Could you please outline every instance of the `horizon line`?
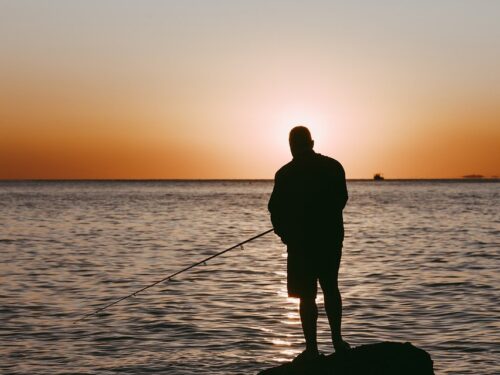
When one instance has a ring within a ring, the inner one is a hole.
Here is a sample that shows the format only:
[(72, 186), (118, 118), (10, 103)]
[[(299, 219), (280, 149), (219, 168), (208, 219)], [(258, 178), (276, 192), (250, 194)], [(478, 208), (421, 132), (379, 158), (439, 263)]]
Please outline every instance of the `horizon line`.
[[(261, 181), (266, 182), (275, 180), (272, 178), (8, 178), (4, 179), (0, 178), (0, 182), (27, 182), (31, 181), (36, 182), (74, 182), (97, 181), (108, 182), (137, 182), (158, 181), (187, 182), (191, 181), (196, 182), (238, 181)], [(346, 181), (374, 181), (378, 182), (391, 181), (493, 181), (500, 180), (500, 176), (484, 176), (482, 177), (460, 177), (426, 178), (385, 178), (381, 181), (377, 181), (372, 178), (346, 178)]]

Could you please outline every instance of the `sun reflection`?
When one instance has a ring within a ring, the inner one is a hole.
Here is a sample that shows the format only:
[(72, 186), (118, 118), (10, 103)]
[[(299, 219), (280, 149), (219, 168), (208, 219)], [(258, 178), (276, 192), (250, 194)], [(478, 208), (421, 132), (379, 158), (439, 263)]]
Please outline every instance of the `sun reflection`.
[(284, 349), (279, 352), (280, 356), (275, 356), (271, 359), (277, 362), (286, 362), (290, 360), (290, 358), (292, 358), (296, 356), (300, 353), (301, 350), (297, 349)]
[(299, 306), (299, 299), (290, 297), (289, 298), (287, 294), (286, 293), (286, 297), (287, 303), (293, 305), (294, 308), (298, 308)]
[(280, 346), (290, 346), (293, 345), (289, 342), (281, 339), (272, 339), (271, 342), (273, 345)]
[(286, 325), (292, 326), (295, 325), (299, 325), (301, 324), (299, 319), (295, 320), (281, 320), (280, 322)]
[(274, 334), (274, 332), (273, 330), (259, 325), (260, 326), (249, 326), (249, 328), (262, 331), (262, 332)]
[(299, 325), (300, 323), (300, 319), (298, 311), (298, 302), (294, 301), (294, 305), (292, 307), (290, 303), (286, 308), (289, 311), (284, 314), (285, 319), (281, 320), (282, 323), (288, 325)]

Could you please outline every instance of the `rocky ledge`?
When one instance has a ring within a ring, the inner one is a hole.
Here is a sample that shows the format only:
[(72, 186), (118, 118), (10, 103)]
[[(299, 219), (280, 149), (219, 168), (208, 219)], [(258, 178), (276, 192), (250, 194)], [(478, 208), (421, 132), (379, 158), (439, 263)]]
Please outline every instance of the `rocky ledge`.
[(429, 354), (425, 351), (414, 346), (410, 343), (383, 342), (374, 344), (358, 346), (343, 353), (335, 353), (321, 358), (315, 361), (304, 363), (295, 363), (289, 362), (276, 367), (261, 371), (258, 375), (379, 375), (434, 375), (433, 366), (433, 362)]

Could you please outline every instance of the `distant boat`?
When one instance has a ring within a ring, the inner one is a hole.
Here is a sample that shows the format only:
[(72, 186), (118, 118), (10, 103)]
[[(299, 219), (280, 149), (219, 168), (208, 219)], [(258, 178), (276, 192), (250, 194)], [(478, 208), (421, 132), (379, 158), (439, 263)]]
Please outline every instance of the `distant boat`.
[(381, 181), (385, 179), (384, 178), (380, 173), (376, 173), (373, 177), (373, 180), (377, 181)]
[(483, 175), (475, 174), (469, 174), (471, 175), (466, 175), (462, 176), (462, 178), (467, 179), (481, 179), (485, 177)]

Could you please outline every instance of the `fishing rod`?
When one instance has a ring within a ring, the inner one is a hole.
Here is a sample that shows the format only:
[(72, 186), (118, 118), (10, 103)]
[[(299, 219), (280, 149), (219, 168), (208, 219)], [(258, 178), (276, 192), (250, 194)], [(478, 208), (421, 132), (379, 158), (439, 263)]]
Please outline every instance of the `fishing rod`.
[(243, 241), (233, 246), (215, 254), (193, 264), (172, 274), (150, 284), (130, 294), (120, 298), (115, 301), (104, 306), (92, 312), (86, 314), (74, 321), (74, 323), (85, 319), (90, 316), (94, 315), (105, 310), (110, 307), (126, 299), (136, 295), (162, 282), (171, 280), (174, 277), (199, 265), (204, 264), (208, 261), (229, 251), (242, 246), (247, 243), (265, 235), (273, 231), (275, 229), (270, 229), (250, 238)]

